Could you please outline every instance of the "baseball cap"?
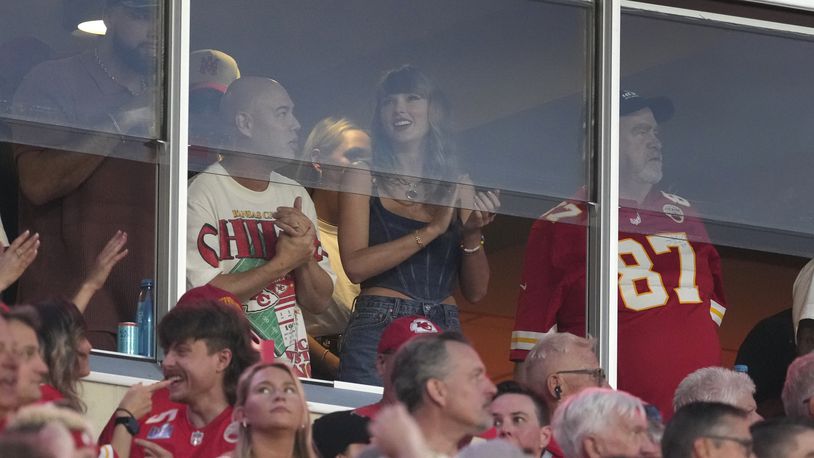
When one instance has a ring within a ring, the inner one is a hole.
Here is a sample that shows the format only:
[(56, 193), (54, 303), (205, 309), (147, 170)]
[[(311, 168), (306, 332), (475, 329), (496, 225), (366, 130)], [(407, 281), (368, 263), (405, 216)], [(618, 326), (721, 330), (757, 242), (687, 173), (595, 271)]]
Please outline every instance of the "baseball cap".
[(662, 97), (646, 98), (631, 90), (622, 90), (620, 100), (620, 116), (628, 115), (645, 108), (650, 108), (653, 113), (656, 120), (661, 123), (671, 119), (674, 113), (674, 107), (672, 101), (666, 97)]
[(208, 284), (202, 286), (190, 289), (180, 298), (177, 304), (179, 306), (192, 304), (203, 301), (212, 300), (220, 302), (226, 305), (229, 305), (241, 308), (241, 302), (236, 296), (229, 292)]
[(235, 80), (240, 77), (240, 72), (237, 63), (233, 57), (221, 51), (212, 49), (204, 49), (191, 52), (189, 60), (189, 84), (190, 90), (203, 89), (214, 89), (224, 94), (228, 86)]
[(390, 323), (384, 331), (380, 339), (377, 350), (378, 353), (387, 353), (394, 352), (400, 348), (405, 343), (417, 335), (426, 334), (440, 333), (439, 327), (427, 318), (416, 315), (399, 318)]

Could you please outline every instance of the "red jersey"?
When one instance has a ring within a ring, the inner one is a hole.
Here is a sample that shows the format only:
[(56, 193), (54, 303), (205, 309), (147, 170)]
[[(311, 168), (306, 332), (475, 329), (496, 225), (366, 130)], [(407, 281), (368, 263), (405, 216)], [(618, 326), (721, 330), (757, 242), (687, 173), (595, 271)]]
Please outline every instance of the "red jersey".
[[(672, 396), (677, 385), (686, 375), (701, 367), (720, 365), (720, 346), (717, 331), (725, 312), (719, 254), (710, 243), (704, 226), (691, 210), (690, 203), (682, 197), (653, 190), (638, 209), (633, 202), (622, 202), (619, 215), (618, 388), (629, 392), (656, 406), (668, 417), (672, 414)], [(544, 333), (554, 330), (585, 336), (586, 263), (587, 255), (587, 211), (584, 202), (565, 201), (546, 213), (533, 225), (527, 245), (518, 307), (511, 345), (511, 360), (521, 361)]]
[[(140, 429), (135, 438), (148, 440), (164, 448), (176, 457), (201, 458), (216, 458), (229, 453), (234, 449), (238, 440), (239, 423), (232, 421), (232, 406), (228, 407), (207, 425), (199, 429), (189, 422), (186, 404), (177, 403), (169, 400), (167, 388), (153, 393), (153, 406), (152, 411), (139, 420)], [(115, 413), (100, 437), (99, 444), (109, 443), (113, 433)], [(143, 448), (133, 443), (130, 454), (131, 458), (141, 458), (145, 456)]]

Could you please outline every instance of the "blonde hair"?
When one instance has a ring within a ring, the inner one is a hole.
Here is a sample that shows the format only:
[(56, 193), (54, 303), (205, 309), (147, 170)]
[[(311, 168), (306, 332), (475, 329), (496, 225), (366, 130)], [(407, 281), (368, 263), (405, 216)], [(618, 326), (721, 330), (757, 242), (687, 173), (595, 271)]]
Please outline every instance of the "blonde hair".
[(333, 151), (340, 146), (343, 140), (342, 134), (347, 131), (352, 130), (362, 130), (361, 128), (348, 119), (344, 118), (327, 117), (318, 122), (311, 131), (306, 140), (303, 149), (303, 155), (305, 160), (309, 160), (311, 154), (313, 150), (320, 150), (320, 160), (327, 154)]
[[(243, 407), (248, 397), (253, 377), (259, 372), (267, 368), (276, 368), (284, 371), (289, 374), (293, 381), (300, 401), (303, 414), (303, 425), (297, 430), (291, 457), (296, 458), (317, 458), (312, 445), (312, 430), (307, 403), (301, 383), (289, 365), (279, 361), (269, 363), (257, 363), (247, 368), (240, 377), (237, 389), (237, 400), (234, 408)], [(251, 458), (253, 454), (251, 448), (251, 430), (241, 425), (239, 429), (239, 438), (233, 456), (237, 458)]]

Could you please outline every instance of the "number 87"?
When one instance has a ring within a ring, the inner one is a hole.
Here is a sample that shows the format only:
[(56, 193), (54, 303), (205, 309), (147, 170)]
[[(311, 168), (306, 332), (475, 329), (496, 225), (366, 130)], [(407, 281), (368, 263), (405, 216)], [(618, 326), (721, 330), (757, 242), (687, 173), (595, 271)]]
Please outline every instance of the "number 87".
[[(669, 299), (669, 294), (664, 284), (661, 273), (653, 271), (653, 262), (642, 244), (638, 241), (631, 239), (624, 239), (619, 241), (619, 292), (625, 307), (632, 310), (641, 311), (666, 305)], [(678, 285), (674, 290), (680, 303), (685, 304), (702, 302), (696, 280), (696, 257), (694, 249), (687, 239), (687, 233), (663, 233), (647, 236), (646, 240), (656, 255), (669, 253), (674, 249), (678, 250), (680, 271)], [(635, 285), (637, 280), (645, 280), (649, 291), (639, 292)], [(622, 255), (628, 255), (633, 258), (633, 262), (627, 263)]]

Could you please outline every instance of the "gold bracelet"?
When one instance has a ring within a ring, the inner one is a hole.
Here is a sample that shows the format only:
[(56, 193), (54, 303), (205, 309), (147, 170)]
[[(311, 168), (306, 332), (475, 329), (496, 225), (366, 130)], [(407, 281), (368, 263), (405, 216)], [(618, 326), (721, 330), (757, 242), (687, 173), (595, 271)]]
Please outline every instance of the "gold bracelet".
[(422, 240), (422, 238), (419, 232), (419, 230), (415, 230), (417, 231), (414, 231), (414, 236), (416, 244), (422, 249), (426, 246), (425, 245)]
[(324, 361), (325, 356), (327, 355), (330, 350), (326, 348), (320, 359), (320, 362)]

